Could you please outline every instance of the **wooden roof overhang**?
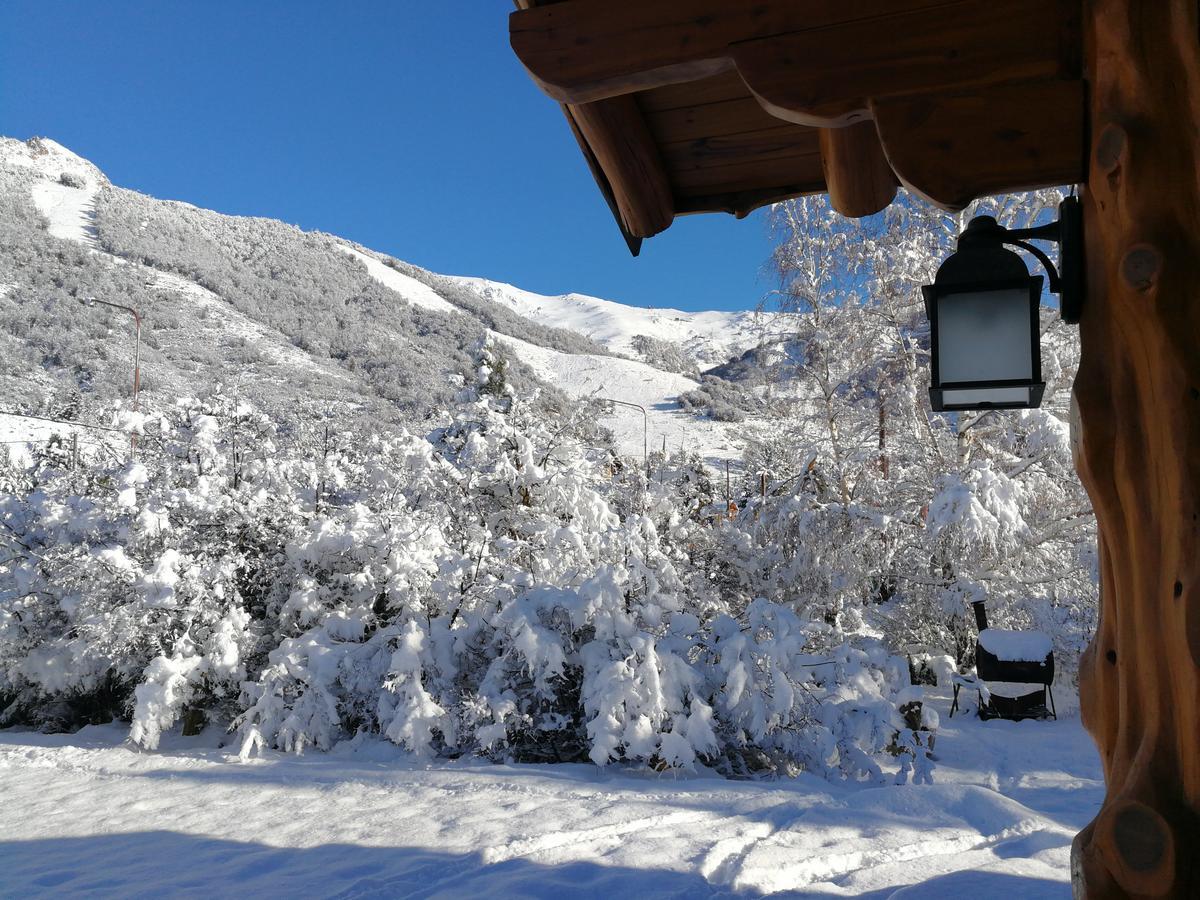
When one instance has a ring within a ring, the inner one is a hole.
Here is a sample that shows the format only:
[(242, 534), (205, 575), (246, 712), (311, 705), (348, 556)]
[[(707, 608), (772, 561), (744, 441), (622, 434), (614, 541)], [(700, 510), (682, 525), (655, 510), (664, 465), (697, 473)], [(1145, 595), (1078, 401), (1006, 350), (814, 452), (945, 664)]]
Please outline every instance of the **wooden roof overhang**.
[(510, 41), (516, 54), (543, 92), (561, 103), (590, 166), (635, 255), (642, 239), (664, 231), (678, 215), (720, 211), (741, 217), (760, 206), (799, 195), (828, 192), (837, 211), (856, 218), (886, 208), (900, 184), (944, 208), (959, 209), (980, 195), (1083, 181), (1086, 163), (1080, 0), (518, 0), (510, 19)]

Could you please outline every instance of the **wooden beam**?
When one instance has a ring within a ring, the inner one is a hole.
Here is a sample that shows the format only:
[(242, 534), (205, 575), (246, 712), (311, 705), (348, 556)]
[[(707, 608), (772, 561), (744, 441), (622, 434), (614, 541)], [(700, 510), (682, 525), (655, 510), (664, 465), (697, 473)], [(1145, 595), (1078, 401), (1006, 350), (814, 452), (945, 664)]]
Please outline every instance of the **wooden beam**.
[(1098, 631), (1079, 664), (1082, 721), (1100, 748), (1107, 792), (1098, 816), (1074, 841), (1071, 866), (1077, 897), (1200, 897), (1200, 573), (1200, 167), (1200, 11), (1195, 0), (1091, 0), (1087, 45), (1091, 135), (1090, 174), (1083, 198), (1088, 288), (1080, 325), (1082, 357), (1073, 392), (1077, 417), (1072, 429), (1077, 467), (1094, 505), (1100, 535), (1100, 615)]
[(894, 12), (876, 17), (738, 43), (730, 47), (740, 75), (768, 112), (785, 121), (817, 127), (842, 125), (866, 118), (871, 99), (921, 91), (949, 90), (1080, 75), (1068, 69), (1078, 61), (1078, 54), (1067, 55), (1064, 48), (1078, 43), (1063, 39), (1064, 28), (1078, 32), (1077, 0), (963, 0), (937, 8)]
[(672, 172), (671, 177), (676, 193), (682, 197), (779, 190), (781, 186), (798, 184), (815, 185), (817, 190), (825, 190), (819, 151), (811, 154), (798, 153), (793, 156), (781, 156), (762, 159), (748, 159), (721, 165), (687, 168)]
[(655, 137), (661, 144), (690, 140), (696, 140), (777, 128), (802, 131), (807, 129), (782, 122), (767, 113), (754, 98), (744, 93), (740, 98), (710, 104), (696, 105), (654, 112), (649, 111), (645, 99), (649, 94), (639, 95), (639, 104), (644, 111), (647, 123)]
[(771, 120), (773, 126), (763, 130), (661, 144), (661, 155), (669, 171), (675, 172), (726, 165), (733, 163), (762, 162), (778, 158), (814, 154), (818, 148), (816, 132), (810, 129), (801, 129)]
[(799, 196), (823, 193), (825, 188), (820, 181), (792, 184), (761, 190), (752, 190), (710, 195), (688, 196), (679, 198), (677, 202), (677, 216), (719, 212), (731, 214), (740, 220), (758, 208)]
[(730, 68), (730, 44), (800, 30), (817, 31), (831, 26), (887, 16), (898, 11), (929, 10), (936, 32), (936, 10), (955, 6), (962, 0), (746, 0), (574, 0), (515, 11), (510, 17), (510, 40), (513, 50), (542, 90), (561, 102), (580, 103), (710, 76)]
[(1086, 176), (1084, 83), (1052, 80), (952, 94), (930, 93), (875, 100), (869, 105), (889, 165), (904, 186), (944, 209), (959, 210), (977, 197), (1002, 192), (1080, 182)]
[(867, 121), (841, 128), (820, 129), (819, 138), (824, 176), (831, 203), (835, 210), (844, 216), (856, 218), (873, 214), (887, 207), (895, 197), (897, 189), (896, 179), (881, 147), (874, 123)]
[(624, 96), (586, 104), (568, 106), (570, 115), (607, 180), (625, 229), (635, 237), (646, 238), (665, 230), (672, 222), (674, 215), (673, 195), (658, 150), (633, 97)]

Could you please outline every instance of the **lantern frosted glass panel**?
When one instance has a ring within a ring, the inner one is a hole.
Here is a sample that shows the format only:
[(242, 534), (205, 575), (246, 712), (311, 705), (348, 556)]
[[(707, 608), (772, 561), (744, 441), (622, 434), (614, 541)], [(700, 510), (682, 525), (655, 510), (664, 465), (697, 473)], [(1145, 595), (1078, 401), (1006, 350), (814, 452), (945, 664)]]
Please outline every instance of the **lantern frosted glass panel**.
[(1037, 402), (1032, 392), (1033, 388), (1026, 386), (1016, 387), (976, 388), (962, 389), (944, 389), (941, 394), (943, 407), (948, 410), (961, 409), (973, 409), (985, 407), (1037, 406)]
[[(1034, 377), (1030, 331), (1030, 293), (1028, 288), (955, 293), (938, 297), (938, 340), (939, 380), (944, 385), (963, 382), (1001, 381), (1022, 379), (1030, 380)], [(1014, 394), (1006, 400), (990, 398), (993, 402), (1017, 402), (1020, 398)], [(1019, 391), (1013, 388), (995, 388), (985, 393)], [(962, 391), (973, 394), (985, 391)], [(971, 401), (955, 400), (955, 404)]]

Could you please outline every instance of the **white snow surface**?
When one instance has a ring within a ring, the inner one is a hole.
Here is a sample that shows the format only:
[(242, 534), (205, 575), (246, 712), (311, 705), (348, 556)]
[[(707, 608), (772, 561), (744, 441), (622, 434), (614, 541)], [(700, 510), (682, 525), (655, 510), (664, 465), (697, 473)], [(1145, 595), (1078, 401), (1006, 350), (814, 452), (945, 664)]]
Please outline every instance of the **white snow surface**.
[(980, 632), (978, 638), (979, 645), (1002, 661), (1041, 662), (1051, 653), (1053, 646), (1051, 638), (1043, 632), (1032, 630), (1016, 630), (989, 628)]
[(372, 278), (394, 291), (414, 305), (443, 313), (462, 313), (460, 309), (447, 301), (426, 285), (409, 276), (386, 265), (377, 259), (353, 247), (343, 246), (344, 251), (364, 264)]
[(686, 352), (703, 368), (720, 364), (756, 345), (779, 329), (779, 314), (752, 311), (686, 311), (669, 308), (644, 308), (574, 293), (551, 297), (529, 292), (509, 284), (472, 277), (454, 277), (456, 281), (485, 299), (498, 303), (539, 324), (572, 330), (585, 335), (614, 352), (633, 355), (632, 338), (641, 335), (681, 344)]
[(269, 751), (263, 759), (240, 764), (215, 729), (196, 738), (166, 737), (160, 752), (138, 752), (125, 741), (126, 729), (116, 726), (89, 727), (72, 736), (0, 730), (0, 895), (17, 897), (304, 896), (359, 898), (410, 897), (731, 897), (773, 893), (783, 897), (1051, 898), (1069, 898), (1069, 849), (1072, 838), (1097, 812), (1103, 793), (1100, 760), (1077, 718), (1017, 723), (948, 716), (943, 692), (934, 702), (942, 714), (935, 785), (869, 788), (828, 783), (811, 776), (762, 783), (574, 765), (492, 765), (475, 761), (421, 763), (391, 744), (363, 739), (299, 758)]
[(27, 464), (32, 461), (35, 446), (46, 444), (57, 436), (66, 444), (74, 435), (77, 439), (81, 459), (86, 460), (96, 453), (119, 454), (127, 451), (129, 441), (125, 435), (106, 430), (88, 427), (83, 423), (62, 422), (0, 412), (0, 445), (4, 445), (13, 460), (22, 464)]
[[(96, 166), (48, 138), (40, 138), (25, 142), (5, 140), (0, 155), (8, 165), (32, 168), (45, 177), (32, 186), (32, 197), (36, 206), (49, 222), (48, 232), (54, 237), (78, 241), (93, 248), (97, 246), (94, 222), (96, 193), (107, 180)], [(63, 183), (64, 176), (71, 184)]]
[(562, 353), (495, 332), (489, 332), (495, 340), (508, 347), (542, 379), (575, 397), (609, 398), (639, 405), (646, 410), (645, 422), (638, 410), (618, 405), (600, 421), (613, 432), (616, 445), (623, 454), (641, 458), (644, 440), (650, 451), (662, 449), (664, 440), (669, 451), (692, 450), (711, 462), (740, 457), (736, 425), (701, 419), (684, 411), (677, 400), (681, 393), (695, 389), (699, 384), (685, 376), (663, 371), (638, 361), (599, 355)]
[[(576, 398), (609, 398), (639, 405), (646, 409), (645, 424), (639, 411), (618, 405), (600, 421), (613, 432), (616, 445), (622, 454), (641, 457), (644, 447), (661, 450), (665, 440), (668, 450), (693, 450), (712, 462), (740, 457), (737, 426), (699, 418), (683, 410), (678, 401), (679, 394), (695, 389), (699, 383), (682, 375), (667, 372), (635, 360), (592, 354), (571, 354), (536, 345), (489, 329), (487, 333), (532, 369), (538, 377)], [(346, 245), (343, 250), (363, 262), (372, 277), (411, 303), (441, 312), (463, 312), (424, 284), (388, 266), (363, 251)], [(595, 301), (633, 313), (640, 311), (607, 301)], [(563, 325), (586, 333), (586, 329)], [(552, 303), (570, 298), (554, 298)], [(715, 317), (733, 314), (713, 313)]]

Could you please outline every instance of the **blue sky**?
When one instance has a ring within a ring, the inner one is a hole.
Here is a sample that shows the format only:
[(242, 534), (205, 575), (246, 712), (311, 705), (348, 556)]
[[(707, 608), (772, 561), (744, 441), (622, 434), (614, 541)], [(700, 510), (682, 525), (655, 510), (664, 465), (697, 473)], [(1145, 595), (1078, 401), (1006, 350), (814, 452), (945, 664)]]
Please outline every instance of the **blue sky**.
[(773, 285), (765, 266), (771, 248), (763, 212), (739, 222), (727, 216), (686, 217), (644, 246), (640, 259), (631, 259), (557, 107), (534, 87), (507, 46), (507, 0), (458, 0), (334, 3), (312, 0), (233, 2), (3, 0), (0, 4), (0, 133), (14, 137), (49, 136), (96, 163), (119, 185), (229, 213), (261, 215), (344, 236), (439, 272), (485, 276), (549, 294), (577, 291), (644, 306), (752, 308)]

